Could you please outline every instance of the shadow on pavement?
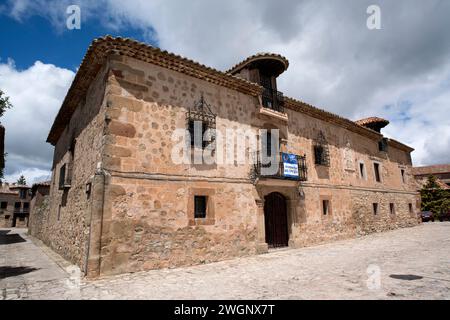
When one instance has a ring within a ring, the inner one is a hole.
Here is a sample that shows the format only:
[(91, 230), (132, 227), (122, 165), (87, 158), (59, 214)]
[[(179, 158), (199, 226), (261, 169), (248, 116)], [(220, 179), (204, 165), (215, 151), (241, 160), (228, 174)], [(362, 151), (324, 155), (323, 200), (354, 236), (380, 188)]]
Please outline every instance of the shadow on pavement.
[(27, 267), (18, 267), (4, 266), (0, 266), (0, 279), (17, 276), (39, 270), (39, 268)]
[(13, 244), (17, 243), (26, 242), (26, 240), (18, 234), (7, 234), (11, 231), (9, 230), (0, 230), (0, 245), (4, 245)]

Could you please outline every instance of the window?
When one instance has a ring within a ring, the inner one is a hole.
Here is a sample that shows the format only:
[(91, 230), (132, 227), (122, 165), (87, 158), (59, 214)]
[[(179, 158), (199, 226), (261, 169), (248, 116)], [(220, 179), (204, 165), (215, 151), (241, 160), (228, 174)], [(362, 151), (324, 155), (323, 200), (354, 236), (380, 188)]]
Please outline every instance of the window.
[(366, 178), (365, 173), (365, 166), (363, 162), (360, 162), (359, 165), (360, 172), (360, 176), (363, 180), (364, 179)]
[(0, 208), (3, 209), (7, 209), (8, 203), (9, 202), (1, 202), (1, 207)]
[(322, 204), (323, 214), (325, 216), (329, 215), (330, 211), (330, 201), (328, 200), (322, 200)]
[(208, 141), (204, 141), (203, 139), (208, 128), (204, 122), (196, 121), (191, 121), (193, 120), (189, 121), (189, 130), (191, 142), (191, 146), (193, 147), (204, 148), (208, 145)]
[(197, 219), (202, 219), (206, 218), (207, 202), (207, 197), (205, 196), (195, 196), (194, 199), (194, 217)]
[[(191, 141), (190, 142), (191, 146), (204, 148), (215, 140), (216, 116), (211, 110), (211, 106), (207, 103), (202, 95), (200, 100), (196, 102), (192, 108), (190, 108), (186, 114), (187, 125), (190, 136)], [(203, 137), (206, 132), (210, 133), (209, 141), (203, 141)], [(201, 137), (197, 136), (201, 135)]]
[(23, 205), (24, 210), (25, 209), (29, 209), (29, 202), (24, 202)]
[(329, 154), (328, 143), (322, 131), (320, 131), (316, 139), (315, 140), (314, 149), (315, 163), (316, 165), (329, 166), (330, 164)]
[(65, 182), (66, 168), (66, 164), (65, 164), (61, 166), (59, 176), (59, 188), (60, 190), (64, 189)]
[(378, 215), (378, 203), (373, 203), (373, 213), (374, 215)]
[(387, 138), (383, 138), (383, 139), (379, 141), (378, 145), (379, 149), (379, 151), (386, 152), (388, 151), (388, 142)]
[(14, 208), (16, 209), (20, 209), (21, 207), (21, 202), (15, 202)]
[(328, 154), (327, 151), (324, 146), (318, 145), (316, 145), (315, 147), (314, 145), (315, 164), (318, 165), (323, 165), (328, 166), (329, 164)]
[(5, 220), (9, 220), (10, 216), (11, 215), (5, 215)]
[(390, 203), (389, 208), (390, 206), (390, 214), (393, 215), (395, 214), (395, 207), (394, 203)]
[(63, 206), (59, 205), (58, 207), (57, 216), (57, 221), (60, 221), (61, 211), (61, 207)]
[(23, 189), (19, 190), (19, 195), (20, 199), (25, 199), (27, 195), (27, 190)]
[(402, 182), (405, 183), (405, 170), (403, 169), (401, 169), (401, 174)]
[(264, 137), (262, 139), (263, 155), (270, 157), (272, 156), (272, 136), (270, 131), (268, 130), (267, 129), (267, 134), (262, 136)]
[(413, 214), (413, 207), (412, 203), (409, 203), (409, 213), (412, 214)]
[(377, 182), (381, 182), (380, 169), (380, 164), (378, 163), (374, 163), (374, 169), (375, 179)]

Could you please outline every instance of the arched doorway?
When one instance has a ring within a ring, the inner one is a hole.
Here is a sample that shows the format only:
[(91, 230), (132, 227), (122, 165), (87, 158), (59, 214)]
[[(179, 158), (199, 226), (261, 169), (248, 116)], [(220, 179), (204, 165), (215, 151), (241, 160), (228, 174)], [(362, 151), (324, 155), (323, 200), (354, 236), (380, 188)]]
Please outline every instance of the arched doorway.
[(284, 247), (288, 246), (289, 237), (288, 230), (287, 207), (286, 203), (286, 199), (281, 193), (275, 192), (271, 193), (265, 197), (264, 211), (265, 221), (265, 235), (266, 241), (270, 249), (271, 248)]

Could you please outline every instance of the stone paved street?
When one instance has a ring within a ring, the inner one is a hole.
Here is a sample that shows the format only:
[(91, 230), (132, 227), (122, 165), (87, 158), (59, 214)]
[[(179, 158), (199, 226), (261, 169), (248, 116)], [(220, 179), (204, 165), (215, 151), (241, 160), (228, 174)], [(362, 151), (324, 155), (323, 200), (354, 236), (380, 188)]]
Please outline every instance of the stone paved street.
[(33, 243), (26, 235), (24, 229), (0, 230), (0, 299), (71, 299), (75, 298), (92, 299), (450, 299), (450, 222), (439, 223), (428, 223), (412, 228), (371, 235), (360, 239), (348, 240), (302, 249), (284, 249), (257, 256), (186, 268), (153, 271), (110, 277), (94, 281), (77, 282), (76, 276), (71, 276), (64, 270), (73, 271), (71, 267), (37, 241)]

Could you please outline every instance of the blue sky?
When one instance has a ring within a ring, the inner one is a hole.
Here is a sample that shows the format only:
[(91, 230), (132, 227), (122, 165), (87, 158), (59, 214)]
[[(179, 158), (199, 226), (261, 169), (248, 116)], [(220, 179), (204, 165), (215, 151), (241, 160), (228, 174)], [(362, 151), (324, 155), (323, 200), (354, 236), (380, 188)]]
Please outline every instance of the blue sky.
[[(450, 36), (450, 1), (423, 0), (347, 0), (344, 7), (341, 2), (328, 0), (275, 1), (263, 0), (150, 0), (4, 0), (0, 2), (0, 87), (10, 98), (14, 106), (0, 121), (6, 128), (6, 180), (14, 182), (21, 173), (31, 182), (48, 178), (51, 171), (53, 148), (45, 142), (49, 130), (90, 42), (97, 37), (108, 34), (131, 38), (154, 45), (224, 71), (249, 56), (258, 52), (270, 52), (282, 54), (290, 61), (289, 69), (279, 78), (278, 87), (287, 95), (348, 118), (355, 120), (370, 116), (381, 116), (392, 122), (383, 130), (384, 134), (416, 148), (412, 155), (414, 165), (450, 163)], [(73, 4), (79, 5), (82, 19), (80, 30), (68, 30), (66, 26), (67, 7)], [(368, 5), (378, 4), (381, 10), (381, 30), (369, 30), (366, 25)]]
[(147, 41), (150, 39), (144, 39), (140, 30), (136, 30), (131, 27), (118, 31), (115, 31), (100, 24), (90, 23), (83, 23), (82, 29), (78, 30), (56, 29), (48, 19), (38, 16), (32, 16), (21, 21), (15, 19), (4, 14), (0, 19), (0, 39), (7, 39), (6, 45), (2, 45), (0, 52), (1, 61), (5, 61), (9, 58), (13, 59), (17, 68), (21, 70), (25, 69), (33, 65), (36, 60), (46, 63), (52, 64), (75, 71), (79, 66), (89, 45), (93, 39), (109, 34), (117, 36), (128, 37), (141, 41), (149, 42), (154, 45), (158, 45), (156, 41)]

